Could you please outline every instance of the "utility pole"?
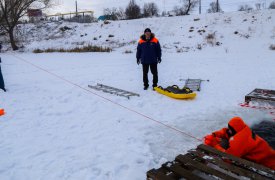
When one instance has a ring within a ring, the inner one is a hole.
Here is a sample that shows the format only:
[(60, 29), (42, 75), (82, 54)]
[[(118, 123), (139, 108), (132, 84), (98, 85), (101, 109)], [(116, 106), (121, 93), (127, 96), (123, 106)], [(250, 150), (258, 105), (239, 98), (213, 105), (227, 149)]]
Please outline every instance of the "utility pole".
[(219, 12), (219, 0), (217, 0), (217, 4), (216, 2), (217, 8), (217, 12)]
[(165, 13), (166, 11), (166, 4), (165, 0), (163, 0), (163, 6)]
[(78, 14), (78, 7), (77, 0), (75, 1), (76, 7), (76, 17)]
[(78, 9), (78, 7), (77, 0), (75, 1), (76, 7), (76, 18), (79, 23)]
[(199, 0), (199, 14), (201, 14), (201, 0)]

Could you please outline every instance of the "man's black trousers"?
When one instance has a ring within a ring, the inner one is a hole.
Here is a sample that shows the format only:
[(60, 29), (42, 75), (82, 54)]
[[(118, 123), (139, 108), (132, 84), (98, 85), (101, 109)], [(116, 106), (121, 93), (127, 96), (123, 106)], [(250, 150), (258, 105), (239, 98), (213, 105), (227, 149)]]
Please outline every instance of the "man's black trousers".
[(149, 67), (150, 69), (150, 70), (153, 75), (153, 87), (157, 86), (158, 82), (158, 76), (157, 63), (153, 64), (142, 64), (143, 66), (143, 77), (144, 87), (148, 87), (149, 86), (148, 77)]

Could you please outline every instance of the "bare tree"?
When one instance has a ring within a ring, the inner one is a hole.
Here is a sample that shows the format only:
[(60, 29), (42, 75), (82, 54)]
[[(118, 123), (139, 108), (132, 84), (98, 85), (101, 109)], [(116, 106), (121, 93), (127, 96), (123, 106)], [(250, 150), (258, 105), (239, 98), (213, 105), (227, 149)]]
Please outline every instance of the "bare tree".
[(128, 19), (135, 19), (140, 18), (141, 14), (141, 10), (139, 6), (136, 4), (135, 0), (130, 0), (130, 1), (127, 7), (126, 8), (125, 12), (127, 20)]
[(219, 3), (216, 3), (219, 1), (215, 2), (211, 2), (210, 4), (210, 8), (206, 11), (209, 13), (213, 13), (222, 12), (222, 10)]
[(10, 42), (13, 50), (18, 50), (18, 46), (16, 44), (14, 36), (14, 30), (17, 25), (18, 25), (20, 18), (22, 18), (30, 7), (34, 8), (41, 9), (48, 7), (50, 4), (51, 0), (1, 0), (0, 2), (1, 22), (0, 26), (9, 34)]
[(159, 9), (158, 8), (156, 3), (152, 2), (153, 3), (145, 3), (143, 9), (143, 17), (147, 17), (158, 16)]
[(103, 14), (107, 20), (118, 20), (118, 19), (115, 14), (116, 12), (116, 8), (111, 8), (113, 9), (107, 8), (106, 7), (103, 11)]
[(184, 6), (186, 10), (185, 11), (186, 13), (184, 14), (189, 15), (189, 12), (193, 10), (196, 5), (197, 5), (199, 1), (197, 0), (187, 0), (189, 1), (186, 0), (184, 4)]
[(257, 3), (255, 4), (256, 10), (261, 10), (262, 8), (262, 4), (261, 3)]
[(238, 11), (244, 11), (249, 12), (253, 10), (253, 7), (247, 4), (239, 6)]
[(175, 6), (173, 12), (174, 10), (174, 13), (178, 16), (185, 15), (189, 15), (189, 12), (193, 10), (195, 8), (199, 1), (197, 0), (181, 0), (183, 1), (183, 5), (181, 7)]
[(107, 20), (120, 20), (125, 18), (125, 14), (123, 8), (113, 8), (111, 9), (107, 8), (103, 10), (103, 13)]
[(185, 11), (183, 7), (175, 6), (174, 7), (173, 12), (174, 12), (176, 16), (180, 16), (185, 15)]
[(117, 10), (116, 14), (119, 20), (125, 19), (126, 17), (124, 9), (121, 7), (118, 9)]
[(269, 8), (270, 9), (275, 9), (275, 1), (274, 1), (270, 3)]

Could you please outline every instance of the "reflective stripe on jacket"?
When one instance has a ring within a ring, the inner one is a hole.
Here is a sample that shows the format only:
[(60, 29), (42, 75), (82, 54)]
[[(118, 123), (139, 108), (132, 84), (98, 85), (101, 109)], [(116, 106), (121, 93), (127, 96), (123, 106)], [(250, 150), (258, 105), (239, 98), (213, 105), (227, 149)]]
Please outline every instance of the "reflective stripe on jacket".
[(141, 59), (141, 63), (144, 64), (153, 64), (158, 62), (158, 58), (161, 58), (161, 49), (160, 44), (157, 38), (156, 39), (152, 33), (150, 40), (146, 40), (145, 35), (141, 36), (141, 38), (138, 43), (136, 57), (137, 59)]

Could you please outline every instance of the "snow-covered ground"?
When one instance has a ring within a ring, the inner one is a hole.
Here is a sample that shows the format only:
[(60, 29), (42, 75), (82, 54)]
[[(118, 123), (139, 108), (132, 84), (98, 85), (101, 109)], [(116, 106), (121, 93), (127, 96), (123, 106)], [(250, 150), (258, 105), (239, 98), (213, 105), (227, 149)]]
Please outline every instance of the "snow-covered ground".
[[(135, 180), (145, 179), (147, 170), (158, 167), (167, 160), (173, 160), (176, 155), (183, 153), (201, 143), (196, 139), (172, 129), (173, 127), (199, 139), (208, 133), (225, 126), (232, 116), (241, 116), (250, 126), (264, 119), (272, 121), (273, 117), (268, 112), (242, 108), (238, 104), (244, 101), (244, 96), (255, 88), (275, 89), (275, 56), (274, 51), (269, 49), (270, 44), (274, 44), (275, 33), (274, 20), (274, 11), (265, 11), (253, 14), (239, 13), (200, 16), (200, 21), (194, 21), (198, 16), (144, 19), (131, 21), (112, 22), (108, 25), (103, 25), (102, 32), (99, 25), (78, 25), (74, 33), (54, 40), (42, 40), (34, 35), (33, 42), (26, 46), (26, 51), (33, 48), (64, 47), (72, 47), (74, 42), (80, 42), (80, 34), (91, 32), (83, 40), (86, 44), (94, 37), (102, 35), (103, 40), (96, 41), (97, 45), (109, 46), (109, 42), (105, 41), (107, 35), (114, 34), (114, 39), (122, 43), (136, 40), (145, 27), (152, 27), (163, 46), (163, 61), (159, 66), (159, 85), (166, 86), (175, 84), (183, 86), (184, 82), (179, 79), (194, 78), (210, 79), (210, 82), (203, 82), (202, 91), (197, 93), (196, 99), (183, 101), (169, 98), (150, 90), (144, 92), (142, 82), (142, 67), (136, 65), (135, 54), (124, 54), (125, 49), (135, 51), (136, 43), (117, 48), (112, 53), (82, 53), (78, 54), (60, 53), (47, 54), (15, 53), (8, 52), (1, 55), (2, 61), (1, 66), (8, 92), (0, 92), (0, 107), (5, 109), (6, 115), (0, 117), (0, 179), (87, 179), (100, 180), (104, 179)], [(142, 96), (128, 99), (90, 90), (86, 85), (98, 83), (105, 84), (138, 93)], [(213, 47), (206, 43), (205, 36), (209, 33), (216, 31), (216, 39), (223, 44)], [(177, 48), (190, 47), (188, 52), (177, 53)], [(197, 31), (207, 26), (205, 34), (200, 35)], [(203, 46), (201, 51), (196, 48), (200, 42)], [(189, 32), (190, 27), (194, 27), (195, 31)], [(168, 126), (162, 125), (152, 120), (156, 120)], [(40, 34), (46, 34), (41, 28)], [(233, 33), (238, 30), (238, 34)]]

